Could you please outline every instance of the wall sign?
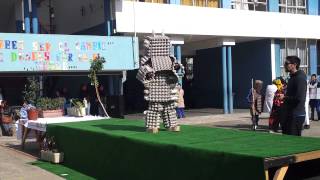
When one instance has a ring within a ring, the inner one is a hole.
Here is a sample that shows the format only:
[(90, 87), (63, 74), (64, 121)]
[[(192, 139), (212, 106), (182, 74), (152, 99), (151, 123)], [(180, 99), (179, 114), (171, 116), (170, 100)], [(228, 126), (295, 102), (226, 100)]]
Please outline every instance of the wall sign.
[(43, 72), (66, 71), (87, 71), (90, 66), (90, 60), (99, 55), (105, 58), (104, 70), (128, 70), (137, 68), (138, 54), (138, 40), (132, 37), (106, 36), (93, 36), (71, 35), (54, 35), (10, 33), (0, 33), (0, 72), (17, 72), (36, 71)]

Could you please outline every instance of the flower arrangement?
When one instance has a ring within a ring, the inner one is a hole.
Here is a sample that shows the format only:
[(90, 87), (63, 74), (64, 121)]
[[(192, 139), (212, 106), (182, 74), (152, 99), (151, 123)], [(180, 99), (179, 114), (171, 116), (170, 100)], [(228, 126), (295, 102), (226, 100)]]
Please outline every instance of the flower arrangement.
[(77, 98), (72, 98), (74, 99), (70, 99), (71, 105), (73, 107), (80, 108), (84, 108), (85, 106), (82, 100), (81, 100)]

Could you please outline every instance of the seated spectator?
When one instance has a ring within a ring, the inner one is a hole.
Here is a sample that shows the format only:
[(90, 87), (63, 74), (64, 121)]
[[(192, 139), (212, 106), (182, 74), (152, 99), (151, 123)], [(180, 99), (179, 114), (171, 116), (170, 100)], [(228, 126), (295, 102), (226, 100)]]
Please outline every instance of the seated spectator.
[(22, 107), (20, 110), (20, 115), (21, 119), (28, 119), (28, 112), (27, 111), (31, 108), (36, 108), (30, 104), (26, 101), (24, 99)]
[(1, 121), (0, 126), (1, 124), (2, 135), (7, 136), (11, 136), (12, 134), (12, 127), (13, 117), (12, 119), (13, 114), (11, 109), (9, 105), (8, 105), (6, 100), (3, 100), (1, 103), (0, 107)]

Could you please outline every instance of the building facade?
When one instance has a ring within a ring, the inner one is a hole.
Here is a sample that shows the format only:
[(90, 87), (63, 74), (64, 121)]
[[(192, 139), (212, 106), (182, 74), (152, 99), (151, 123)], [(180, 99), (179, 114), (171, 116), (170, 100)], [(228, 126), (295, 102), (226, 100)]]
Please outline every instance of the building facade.
[(232, 107), (243, 108), (248, 106), (245, 98), (251, 85), (251, 79), (259, 79), (264, 81), (265, 85), (270, 84), (272, 80), (280, 76), (287, 76), (284, 70), (283, 63), (286, 55), (296, 55), (302, 59), (301, 68), (309, 75), (318, 73), (318, 64), (319, 51), (317, 46), (320, 33), (317, 32), (319, 19), (319, 0), (313, 0), (207, 0), (199, 1), (195, 0), (155, 1), (142, 2), (122, 1), (116, 7), (116, 23), (117, 31), (127, 34), (143, 34), (153, 32), (163, 32), (170, 35), (176, 42), (176, 55), (183, 61), (191, 57), (194, 65), (192, 81), (185, 81), (188, 106), (199, 107), (224, 107), (225, 113), (232, 112)]

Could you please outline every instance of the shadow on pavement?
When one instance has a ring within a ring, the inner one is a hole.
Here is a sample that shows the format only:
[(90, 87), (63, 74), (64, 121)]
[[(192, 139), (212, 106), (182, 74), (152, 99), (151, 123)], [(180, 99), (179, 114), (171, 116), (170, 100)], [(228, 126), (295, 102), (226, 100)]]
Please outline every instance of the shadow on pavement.
[[(235, 129), (247, 131), (253, 131), (252, 129), (252, 125), (246, 124), (237, 124), (235, 125), (214, 125), (215, 127), (226, 128), (231, 129)], [(261, 132), (269, 132), (269, 127), (265, 125), (259, 125), (257, 129), (256, 130), (256, 131)]]

